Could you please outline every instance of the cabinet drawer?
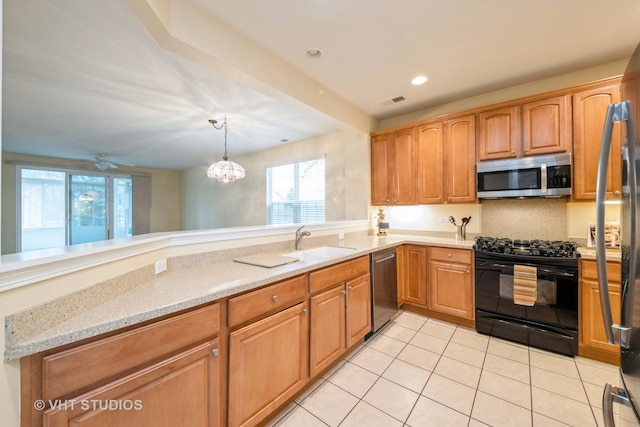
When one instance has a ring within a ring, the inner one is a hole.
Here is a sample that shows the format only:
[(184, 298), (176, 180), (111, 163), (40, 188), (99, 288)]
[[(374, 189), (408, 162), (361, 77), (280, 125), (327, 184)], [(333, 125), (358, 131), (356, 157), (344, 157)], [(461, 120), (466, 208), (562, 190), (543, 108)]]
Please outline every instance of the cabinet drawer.
[(469, 250), (460, 249), (456, 249), (437, 247), (430, 247), (430, 258), (433, 260), (445, 261), (450, 262), (465, 264), (472, 264), (472, 252)]
[[(582, 278), (589, 279), (597, 280), (598, 276), (597, 271), (597, 266), (596, 261), (588, 260), (583, 260), (581, 263), (581, 272)], [(621, 278), (621, 264), (617, 262), (607, 262), (607, 274), (609, 282), (620, 282)]]
[(196, 343), (202, 342), (218, 334), (220, 326), (220, 308), (218, 303), (181, 315), (51, 355), (45, 356), (42, 361), (43, 397), (45, 401), (58, 398), (67, 394), (115, 377), (120, 374), (176, 352)]
[(284, 308), (303, 299), (306, 293), (306, 280), (304, 275), (301, 275), (233, 298), (229, 299), (228, 314), (229, 327), (232, 327), (259, 316), (277, 309)]
[(368, 272), (369, 270), (369, 256), (366, 255), (361, 257), (312, 272), (309, 276), (310, 286), (310, 292), (314, 293), (315, 292), (344, 281), (351, 279)]

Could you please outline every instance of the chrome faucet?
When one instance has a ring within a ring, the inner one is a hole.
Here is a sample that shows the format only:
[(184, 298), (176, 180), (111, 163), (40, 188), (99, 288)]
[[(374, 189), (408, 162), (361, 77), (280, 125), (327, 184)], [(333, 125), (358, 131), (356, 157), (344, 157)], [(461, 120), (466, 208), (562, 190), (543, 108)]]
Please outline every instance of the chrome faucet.
[(301, 231), (304, 226), (305, 225), (303, 225), (296, 230), (295, 241), (295, 250), (301, 250), (301, 241), (304, 236), (309, 236), (312, 234), (308, 231), (301, 232), (303, 231)]

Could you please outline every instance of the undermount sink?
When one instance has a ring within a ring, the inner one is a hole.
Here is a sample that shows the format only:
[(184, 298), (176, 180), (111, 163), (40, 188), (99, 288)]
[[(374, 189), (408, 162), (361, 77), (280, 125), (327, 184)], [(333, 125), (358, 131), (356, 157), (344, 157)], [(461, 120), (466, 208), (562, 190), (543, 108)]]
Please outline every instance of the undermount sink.
[(353, 252), (357, 249), (348, 247), (326, 246), (314, 248), (304, 250), (300, 250), (285, 254), (283, 256), (296, 257), (300, 259), (311, 258), (328, 258), (348, 254)]

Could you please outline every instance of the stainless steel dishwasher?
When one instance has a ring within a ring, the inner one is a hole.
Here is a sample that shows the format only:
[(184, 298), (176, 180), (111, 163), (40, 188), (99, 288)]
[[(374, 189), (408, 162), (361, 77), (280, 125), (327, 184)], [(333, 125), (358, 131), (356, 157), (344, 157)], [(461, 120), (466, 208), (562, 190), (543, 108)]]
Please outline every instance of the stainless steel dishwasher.
[(397, 262), (395, 247), (375, 252), (371, 254), (371, 267), (370, 269), (372, 277), (372, 333), (376, 332), (398, 312), (397, 303)]

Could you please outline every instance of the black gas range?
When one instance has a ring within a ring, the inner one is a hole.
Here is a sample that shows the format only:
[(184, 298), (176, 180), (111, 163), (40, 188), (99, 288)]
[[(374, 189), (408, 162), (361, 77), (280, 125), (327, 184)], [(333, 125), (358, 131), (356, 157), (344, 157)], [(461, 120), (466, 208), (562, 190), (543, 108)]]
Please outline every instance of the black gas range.
[[(486, 237), (477, 237), (474, 247), (475, 259), (476, 328), (478, 332), (571, 356), (577, 355), (578, 339), (578, 259), (577, 244), (573, 242), (541, 240), (529, 240)], [(532, 301), (523, 305), (520, 299), (514, 296), (516, 270), (527, 268), (533, 275), (529, 284), (536, 290)]]
[(579, 255), (577, 251), (577, 243), (569, 241), (530, 240), (487, 237), (481, 236), (476, 238), (476, 242), (474, 246), (476, 257), (521, 261), (529, 264), (552, 265), (565, 266), (571, 268), (577, 268)]

